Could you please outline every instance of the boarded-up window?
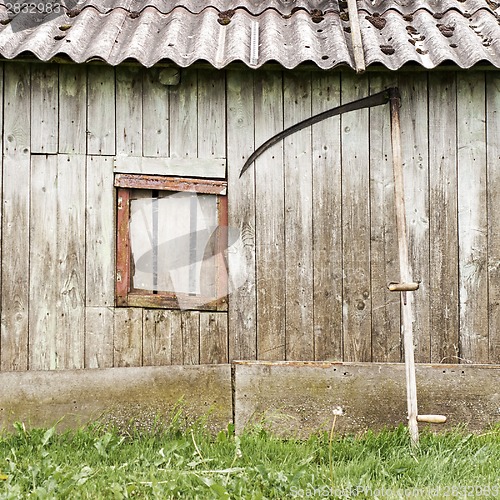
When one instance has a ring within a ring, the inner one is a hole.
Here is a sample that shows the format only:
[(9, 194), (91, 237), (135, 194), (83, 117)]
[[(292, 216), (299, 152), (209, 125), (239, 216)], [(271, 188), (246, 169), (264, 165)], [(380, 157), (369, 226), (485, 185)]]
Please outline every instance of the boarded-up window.
[(227, 226), (226, 183), (221, 181), (199, 180), (137, 175), (116, 175), (115, 184), (118, 189), (117, 273), (116, 289), (117, 305), (152, 307), (164, 307), (188, 309), (223, 309), (227, 292), (227, 267), (225, 261), (225, 251), (227, 247)]

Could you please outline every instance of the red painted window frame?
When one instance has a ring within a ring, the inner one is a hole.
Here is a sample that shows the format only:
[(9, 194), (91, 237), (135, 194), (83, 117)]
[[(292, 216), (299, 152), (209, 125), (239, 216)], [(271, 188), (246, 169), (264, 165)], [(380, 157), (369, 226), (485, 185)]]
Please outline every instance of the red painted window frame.
[[(132, 190), (163, 190), (177, 192), (192, 192), (217, 195), (218, 221), (219, 227), (227, 227), (228, 221), (227, 198), (227, 182), (218, 180), (184, 178), (152, 175), (132, 174), (116, 174), (114, 184), (117, 189), (117, 218), (116, 251), (115, 301), (117, 307), (137, 307), (179, 309), (176, 294), (164, 292), (155, 293), (131, 288), (130, 216), (130, 194)], [(227, 231), (218, 232), (216, 260), (216, 297), (204, 297), (196, 296), (192, 298), (183, 294), (183, 300), (184, 308), (196, 310), (227, 310), (227, 268), (224, 258), (224, 253), (227, 248)], [(192, 308), (189, 304), (192, 299)]]

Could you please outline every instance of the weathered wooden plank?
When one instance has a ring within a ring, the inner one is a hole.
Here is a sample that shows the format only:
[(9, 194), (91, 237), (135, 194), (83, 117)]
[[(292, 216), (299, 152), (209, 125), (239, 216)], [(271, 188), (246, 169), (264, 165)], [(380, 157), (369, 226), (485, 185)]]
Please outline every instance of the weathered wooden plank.
[(57, 178), (57, 291), (56, 304), (57, 326), (57, 354), (60, 360), (59, 367), (67, 369), (84, 368), (85, 292), (85, 259), (85, 196), (86, 158), (82, 155), (58, 155)]
[(500, 214), (498, 208), (500, 204), (500, 171), (498, 167), (500, 163), (500, 75), (496, 73), (486, 74), (487, 148), (488, 209), (488, 277), (489, 289), (488, 293), (489, 303), (489, 361), (493, 363), (500, 363)]
[(228, 184), (232, 187), (228, 192), (228, 224), (239, 231), (240, 239), (235, 252), (228, 253), (229, 281), (229, 332), (229, 359), (256, 359), (256, 298), (255, 275), (255, 172), (253, 166), (239, 179), (239, 173), (242, 166), (254, 148), (254, 74), (241, 71), (230, 71), (227, 75), (227, 128)]
[(226, 175), (226, 160), (221, 158), (194, 158), (190, 159), (182, 158), (166, 158), (118, 156), (115, 160), (114, 171), (118, 173), (143, 174), (154, 175), (168, 175), (192, 177), (225, 179)]
[(142, 106), (143, 85), (142, 87), (143, 78), (142, 69), (138, 66), (120, 66), (116, 68), (116, 154), (130, 154), (140, 156), (142, 155), (143, 111)]
[(170, 315), (173, 313), (171, 311), (153, 310), (145, 309), (143, 315), (143, 366), (153, 366), (168, 365), (172, 363), (172, 347), (171, 343), (172, 339)]
[(488, 335), (487, 238), (488, 234), (487, 215), (486, 175), (485, 84), (484, 73), (472, 72), (457, 75), (457, 97), (458, 107), (457, 111), (458, 137), (458, 208), (459, 254), (460, 330), (460, 356), (462, 360), (479, 363), (488, 362)]
[(225, 102), (226, 97), (225, 88), (225, 72), (216, 70), (200, 70), (198, 73), (198, 156), (201, 158), (220, 158), (225, 156), (226, 148), (226, 120), (225, 111), (226, 107)]
[(29, 276), (30, 280), (29, 335), (29, 367), (33, 370), (49, 370), (63, 368), (64, 353), (59, 351), (58, 334), (58, 326), (60, 311), (57, 306), (58, 301), (59, 269), (57, 241), (58, 233), (58, 198), (59, 194), (57, 184), (58, 168), (57, 156), (53, 155), (46, 156), (33, 156), (31, 162), (31, 198), (30, 231), (29, 243), (30, 247), (30, 268)]
[[(2, 71), (2, 75), (4, 75), (0, 82), (0, 90), (2, 98), (2, 105), (0, 111), (0, 118), (2, 125), (4, 122), (4, 103), (3, 99), (4, 95), (4, 82), (5, 78), (4, 67), (4, 63), (0, 64), (0, 70)], [(2, 132), (0, 135), (0, 149), (3, 154), (4, 150), (3, 145), (4, 138), (4, 134)], [(0, 215), (1, 213), (1, 207), (0, 209)], [(1, 221), (1, 216), (0, 218), (0, 223)]]
[(197, 88), (197, 69), (187, 69), (182, 71), (180, 84), (176, 86), (170, 87), (170, 156), (174, 158), (189, 158), (198, 156), (197, 146), (198, 142), (198, 130), (197, 115), (198, 111)]
[(71, 154), (86, 154), (86, 140), (87, 102), (87, 67), (83, 65), (72, 65), (68, 64), (59, 66), (59, 152)]
[[(336, 117), (312, 126), (312, 167), (313, 205), (314, 209), (313, 228), (314, 297), (313, 310), (314, 345), (314, 359), (319, 360), (342, 360), (342, 239), (341, 216), (341, 159), (340, 136), (340, 118)], [(340, 105), (340, 74), (312, 74), (312, 115)]]
[(143, 152), (144, 156), (163, 157), (169, 156), (169, 87), (161, 81), (160, 70), (156, 68), (150, 68), (143, 71), (143, 115), (142, 124)]
[(31, 82), (31, 76), (30, 65), (17, 63), (6, 63), (4, 70), (4, 110), (3, 151), (6, 156), (14, 156), (15, 154), (24, 155), (29, 158), (31, 139), (31, 94), (30, 90)]
[(31, 135), (31, 149), (32, 153), (57, 153), (59, 137), (59, 105), (58, 98), (59, 78), (58, 65), (42, 64), (33, 64), (31, 74), (31, 116), (34, 126)]
[(172, 364), (185, 365), (190, 365), (199, 364), (200, 356), (200, 313), (197, 311), (170, 311), (169, 314), (171, 337), (171, 358)]
[(116, 308), (114, 314), (113, 355), (113, 367), (137, 367), (142, 365), (143, 351), (143, 310), (139, 308)]
[(4, 69), (3, 89), (4, 93), (3, 110), (3, 153), (2, 210), (1, 267), (2, 273), (1, 298), (0, 370), (28, 370), (29, 278), (29, 229), (30, 207), (30, 67), (25, 64), (14, 64), (6, 63)]
[[(313, 252), (311, 244), (313, 237), (311, 127), (307, 128), (284, 140), (285, 217), (286, 313), (286, 360), (314, 360), (313, 305)], [(284, 128), (288, 127), (311, 116), (311, 75), (284, 74)]]
[[(391, 148), (391, 119), (389, 105), (370, 109), (370, 198), (371, 244), (372, 334), (372, 361), (387, 362), (401, 362), (400, 321), (400, 294), (388, 291), (387, 284), (392, 281), (400, 281), (398, 262), (398, 254), (393, 171)], [(394, 85), (394, 76), (387, 74), (377, 74), (370, 77), (370, 94), (376, 93)]]
[(459, 353), (458, 268), (457, 172), (456, 85), (455, 75), (437, 73), (429, 75), (429, 167), (430, 249), (429, 288), (430, 302), (431, 362), (457, 362)]
[(183, 311), (181, 314), (182, 348), (182, 365), (194, 365), (200, 363), (200, 313), (197, 311)]
[(115, 228), (114, 204), (115, 196), (113, 184), (113, 171), (111, 158), (90, 155), (87, 159), (86, 222), (86, 305), (91, 306), (112, 306), (114, 302), (115, 258), (114, 252)]
[(158, 190), (192, 192), (208, 194), (225, 195), (227, 191), (227, 182), (218, 180), (204, 180), (200, 179), (158, 176), (118, 174), (115, 177), (114, 183), (115, 187), (138, 189), (149, 189)]
[(88, 71), (87, 136), (87, 153), (97, 155), (115, 155), (115, 149), (115, 71), (113, 67), (103, 66), (89, 66)]
[(62, 369), (83, 368), (84, 364), (85, 246), (84, 218), (85, 214), (85, 157), (76, 155), (68, 156), (32, 156), (31, 182), (32, 186), (30, 228), (30, 369)]
[[(256, 223), (256, 267), (257, 301), (257, 359), (274, 360), (285, 360), (285, 249), (284, 226), (284, 183), (283, 146), (280, 142), (261, 156), (254, 164), (255, 174)], [(254, 75), (255, 143), (259, 145), (283, 128), (282, 74), (278, 72), (263, 72)]]
[[(343, 284), (343, 356), (345, 361), (371, 361), (371, 308), (370, 271), (370, 221), (369, 180), (369, 114), (367, 109), (350, 113), (341, 116), (342, 130), (342, 187), (343, 203), (342, 210), (344, 279)], [(367, 95), (369, 91), (368, 78), (347, 74), (342, 76), (342, 102), (349, 102)]]
[(200, 313), (200, 364), (223, 364), (228, 362), (228, 318), (226, 313)]
[[(3, 189), (0, 189), (0, 276), (1, 278), (2, 258), (2, 218), (3, 208)], [(0, 134), (0, 149), (2, 152), (2, 157), (0, 160), (0, 186), (3, 186), (3, 171), (4, 167), (3, 164), (4, 160), (3, 139), (3, 134)], [(0, 107), (0, 123), (4, 124), (3, 110), (4, 82), (4, 78), (2, 78), (0, 82), (0, 94), (2, 97), (2, 104)], [(1, 372), (3, 363), (2, 358), (2, 337), (3, 339), (2, 331), (2, 327), (0, 326), (0, 370)], [(0, 325), (3, 325), (3, 319), (1, 316), (1, 294), (0, 296)], [(0, 68), (1, 74), (4, 75), (4, 65), (1, 63)], [(0, 277), (0, 295), (2, 292), (2, 283)]]
[(171, 341), (170, 339), (171, 349), (171, 364), (176, 365), (183, 365), (183, 346), (182, 321), (182, 316), (183, 312), (179, 311), (168, 311), (168, 320), (170, 324), (170, 333)]
[(113, 342), (114, 320), (113, 310), (108, 307), (86, 307), (85, 312), (85, 368), (109, 368), (113, 366)]
[(428, 152), (427, 74), (412, 75), (411, 79), (400, 77), (400, 85), (402, 105), (400, 114), (401, 120), (402, 154), (405, 188), (405, 198), (409, 255), (413, 280), (420, 282), (420, 289), (413, 293), (413, 305), (415, 356), (416, 362), (430, 362), (430, 326), (429, 283), (430, 279), (429, 270), (429, 175)]

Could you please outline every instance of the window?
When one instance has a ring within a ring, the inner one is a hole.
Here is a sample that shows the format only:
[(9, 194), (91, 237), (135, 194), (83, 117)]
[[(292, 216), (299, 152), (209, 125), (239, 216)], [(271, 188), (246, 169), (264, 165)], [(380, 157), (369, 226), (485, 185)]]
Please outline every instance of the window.
[(223, 181), (206, 180), (144, 175), (117, 174), (114, 179), (117, 190), (117, 247), (116, 300), (117, 306), (157, 307), (208, 310), (222, 310), (226, 308), (227, 285), (227, 200), (226, 196), (227, 184)]

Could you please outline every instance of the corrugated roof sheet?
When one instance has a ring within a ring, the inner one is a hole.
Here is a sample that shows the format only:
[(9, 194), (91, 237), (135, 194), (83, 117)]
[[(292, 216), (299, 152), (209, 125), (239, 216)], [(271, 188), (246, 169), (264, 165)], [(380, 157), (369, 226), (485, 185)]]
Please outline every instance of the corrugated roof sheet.
[[(207, 61), (218, 69), (234, 61), (241, 61), (251, 67), (259, 67), (270, 61), (275, 61), (288, 69), (309, 61), (326, 70), (342, 64), (354, 67), (347, 2), (340, 0), (201, 0), (63, 0), (31, 2), (27, 0), (0, 1), (0, 56), (12, 58), (27, 52), (46, 62), (57, 55), (66, 55), (76, 62), (100, 59), (115, 66), (126, 59), (134, 59), (149, 67), (160, 61), (171, 61), (183, 67), (200, 60)], [(391, 69), (396, 69), (409, 62), (416, 62), (431, 69), (444, 61), (451, 61), (463, 68), (468, 68), (480, 61), (486, 61), (500, 68), (500, 4), (492, 0), (359, 0), (357, 3), (366, 65), (380, 63)], [(38, 6), (38, 10), (29, 7), (22, 9), (23, 4)]]

